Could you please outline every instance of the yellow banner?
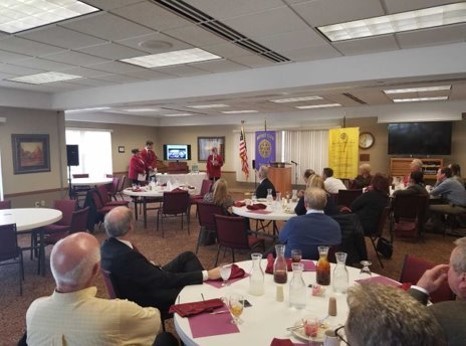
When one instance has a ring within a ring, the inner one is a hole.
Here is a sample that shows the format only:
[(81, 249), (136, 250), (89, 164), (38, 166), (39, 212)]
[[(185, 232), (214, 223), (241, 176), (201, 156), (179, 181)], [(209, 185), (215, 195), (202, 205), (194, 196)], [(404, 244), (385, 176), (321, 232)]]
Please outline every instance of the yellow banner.
[(329, 130), (329, 161), (328, 159), (329, 166), (334, 172), (334, 178), (353, 179), (358, 175), (358, 161), (359, 149), (358, 145), (359, 141), (359, 130), (358, 126), (353, 128), (349, 128), (333, 129)]

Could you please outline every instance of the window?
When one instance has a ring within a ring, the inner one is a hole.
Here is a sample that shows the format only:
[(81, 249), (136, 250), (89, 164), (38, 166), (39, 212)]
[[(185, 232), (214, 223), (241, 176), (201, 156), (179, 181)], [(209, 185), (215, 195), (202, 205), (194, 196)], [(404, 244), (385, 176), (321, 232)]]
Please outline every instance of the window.
[(111, 130), (80, 129), (66, 129), (66, 145), (78, 145), (79, 150), (79, 166), (71, 166), (71, 174), (87, 173), (91, 177), (102, 177), (113, 172), (111, 144)]

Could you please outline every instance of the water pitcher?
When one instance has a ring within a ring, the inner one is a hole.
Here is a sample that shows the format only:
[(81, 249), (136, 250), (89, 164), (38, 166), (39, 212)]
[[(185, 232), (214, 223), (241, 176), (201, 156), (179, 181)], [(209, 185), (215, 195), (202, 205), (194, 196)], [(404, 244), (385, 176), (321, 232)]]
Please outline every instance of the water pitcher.
[(252, 268), (250, 273), (249, 286), (249, 293), (253, 295), (259, 296), (264, 294), (264, 273), (261, 266), (262, 253), (251, 253), (252, 264)]
[(333, 272), (333, 276), (332, 280), (334, 292), (339, 293), (346, 293), (349, 283), (349, 275), (346, 266), (347, 253), (343, 252), (336, 252), (335, 255), (337, 263), (335, 268)]
[(292, 263), (293, 276), (290, 281), (289, 290), (289, 299), (290, 307), (294, 307), (298, 309), (303, 309), (306, 305), (306, 285), (303, 279), (302, 274), (304, 267), (303, 263), (297, 263)]

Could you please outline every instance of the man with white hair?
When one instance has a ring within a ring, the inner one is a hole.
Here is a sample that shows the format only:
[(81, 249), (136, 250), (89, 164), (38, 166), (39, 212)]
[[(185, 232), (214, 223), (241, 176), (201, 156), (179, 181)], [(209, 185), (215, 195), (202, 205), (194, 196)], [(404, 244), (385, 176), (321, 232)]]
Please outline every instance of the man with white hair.
[(257, 188), (256, 189), (255, 194), (257, 198), (266, 198), (268, 193), (268, 190), (271, 189), (272, 191), (272, 195), (275, 199), (276, 195), (276, 191), (274, 185), (268, 178), (269, 167), (262, 165), (257, 172), (257, 176), (259, 180), (259, 184)]
[(446, 336), (449, 345), (455, 345), (462, 346), (466, 344), (466, 246), (466, 236), (455, 241), (456, 246), (451, 253), (449, 265), (445, 264), (438, 265), (426, 271), (415, 286), (411, 286), (410, 294), (422, 303), (427, 304), (430, 293), (438, 289), (443, 282), (447, 279), (450, 288), (456, 296), (456, 301), (445, 301), (436, 303), (429, 306), (429, 308), (433, 313), (442, 327)]
[(27, 345), (136, 345), (152, 345), (161, 327), (160, 311), (150, 307), (144, 308), (130, 301), (116, 299), (110, 300), (95, 297), (98, 289), (92, 285), (100, 270), (100, 248), (97, 239), (90, 234), (79, 232), (71, 235), (61, 240), (53, 247), (50, 260), (52, 273), (56, 283), (56, 288), (52, 295), (36, 299), (30, 306), (26, 314), (27, 334)]

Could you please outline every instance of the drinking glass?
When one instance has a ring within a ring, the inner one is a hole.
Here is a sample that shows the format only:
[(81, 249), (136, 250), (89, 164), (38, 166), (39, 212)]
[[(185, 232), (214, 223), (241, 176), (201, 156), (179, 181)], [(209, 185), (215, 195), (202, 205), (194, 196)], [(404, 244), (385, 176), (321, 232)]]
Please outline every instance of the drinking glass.
[(228, 286), (228, 281), (230, 277), (231, 273), (231, 264), (224, 264), (226, 265), (221, 265), (220, 270), (220, 274), (223, 281), (222, 286)]
[(305, 335), (311, 338), (313, 338), (317, 337), (320, 325), (320, 321), (317, 317), (313, 316), (309, 316), (304, 319), (304, 329)]
[(360, 271), (360, 276), (366, 277), (367, 276), (372, 276), (372, 274), (370, 268), (371, 262), (366, 260), (364, 260), (359, 263), (363, 266), (362, 267)]
[(228, 304), (229, 310), (233, 317), (233, 318), (230, 323), (236, 324), (240, 324), (243, 322), (240, 318), (241, 313), (242, 314), (244, 307), (244, 297), (240, 295), (231, 295), (229, 299)]

